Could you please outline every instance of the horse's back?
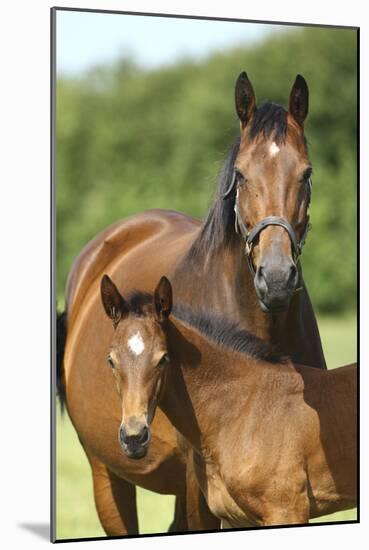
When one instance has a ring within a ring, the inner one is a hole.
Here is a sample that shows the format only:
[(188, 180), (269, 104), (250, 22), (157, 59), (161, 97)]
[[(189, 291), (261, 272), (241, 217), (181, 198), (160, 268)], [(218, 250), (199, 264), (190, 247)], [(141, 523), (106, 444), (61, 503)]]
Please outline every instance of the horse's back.
[[(175, 211), (157, 209), (153, 209), (116, 222), (101, 232), (85, 246), (74, 262), (69, 274), (66, 293), (68, 308), (68, 315), (73, 317), (73, 311), (78, 311), (87, 295), (106, 272), (113, 276), (116, 272), (116, 284), (123, 283), (123, 288), (132, 288), (131, 280), (136, 288), (153, 290), (147, 280), (148, 272), (164, 270), (159, 277), (163, 274), (190, 245), (197, 233), (201, 222), (195, 219)], [(124, 269), (128, 256), (133, 262), (133, 267)], [(149, 261), (155, 256), (155, 266)]]

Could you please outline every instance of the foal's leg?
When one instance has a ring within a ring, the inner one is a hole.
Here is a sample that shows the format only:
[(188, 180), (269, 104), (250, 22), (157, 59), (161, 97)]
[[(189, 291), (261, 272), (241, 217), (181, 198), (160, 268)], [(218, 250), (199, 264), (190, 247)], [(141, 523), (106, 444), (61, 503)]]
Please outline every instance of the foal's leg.
[(92, 469), (93, 483), (95, 503), (97, 511), (101, 524), (107, 535), (114, 536), (132, 534), (138, 534), (138, 521), (136, 501), (136, 487), (113, 473), (99, 460), (90, 453), (86, 452)]
[[(281, 463), (283, 466), (280, 470), (276, 470), (274, 476), (271, 476), (269, 486), (263, 495), (258, 515), (261, 516), (263, 525), (279, 525), (308, 524), (310, 514), (309, 483), (307, 474), (303, 461), (297, 462), (295, 456), (286, 452)], [(285, 469), (288, 464), (289, 468)]]
[(191, 531), (215, 530), (220, 529), (220, 520), (211, 513), (205, 498), (199, 486), (194, 468), (193, 459), (193, 451), (189, 449), (186, 472), (187, 498), (187, 515), (188, 529)]
[(309, 524), (310, 508), (308, 498), (302, 496), (300, 499), (294, 499), (294, 503), (283, 503), (279, 506), (269, 507), (265, 514), (263, 514), (263, 525), (278, 525)]
[(263, 517), (263, 525), (267, 526), (276, 525), (291, 525), (296, 524), (300, 525), (309, 523), (309, 513), (302, 513), (290, 512), (282, 510), (276, 510)]

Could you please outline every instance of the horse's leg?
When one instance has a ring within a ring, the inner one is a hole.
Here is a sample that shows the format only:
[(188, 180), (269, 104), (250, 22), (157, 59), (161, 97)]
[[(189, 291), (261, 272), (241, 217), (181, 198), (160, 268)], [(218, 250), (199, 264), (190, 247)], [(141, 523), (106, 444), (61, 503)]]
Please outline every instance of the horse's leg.
[(169, 528), (169, 532), (181, 532), (188, 531), (188, 527), (186, 515), (186, 500), (184, 497), (176, 496), (175, 503), (175, 512), (173, 521)]
[(220, 520), (211, 513), (205, 498), (200, 488), (197, 480), (193, 462), (193, 451), (190, 449), (187, 463), (186, 474), (187, 498), (187, 515), (188, 529), (191, 531), (215, 530), (220, 529)]
[(101, 524), (107, 535), (113, 536), (117, 535), (138, 534), (138, 521), (136, 501), (136, 487), (125, 480), (117, 476), (112, 472), (99, 460), (90, 453), (86, 453), (90, 463), (92, 471), (95, 503), (97, 511)]

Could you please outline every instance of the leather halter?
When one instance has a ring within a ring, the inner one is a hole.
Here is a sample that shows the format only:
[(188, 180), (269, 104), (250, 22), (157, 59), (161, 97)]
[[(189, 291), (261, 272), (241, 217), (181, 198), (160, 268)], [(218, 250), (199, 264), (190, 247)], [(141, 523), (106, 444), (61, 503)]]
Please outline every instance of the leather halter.
[[(309, 216), (307, 216), (303, 232), (299, 241), (297, 238), (296, 232), (288, 221), (282, 217), (274, 216), (268, 216), (255, 225), (252, 229), (248, 230), (240, 215), (238, 202), (239, 188), (237, 188), (234, 207), (235, 215), (235, 231), (242, 236), (245, 242), (245, 252), (251, 273), (255, 276), (256, 273), (251, 256), (252, 249), (255, 241), (263, 229), (271, 225), (280, 226), (286, 230), (290, 238), (293, 255), (293, 260), (297, 266), (302, 252), (302, 248), (306, 240), (307, 234), (311, 227), (309, 220)], [(234, 171), (231, 183), (227, 190), (222, 195), (222, 199), (227, 199), (235, 188), (237, 179), (237, 171)], [(312, 183), (310, 177), (308, 181), (309, 187), (309, 200), (308, 207), (309, 207), (312, 188)], [(300, 290), (301, 286), (295, 290)]]

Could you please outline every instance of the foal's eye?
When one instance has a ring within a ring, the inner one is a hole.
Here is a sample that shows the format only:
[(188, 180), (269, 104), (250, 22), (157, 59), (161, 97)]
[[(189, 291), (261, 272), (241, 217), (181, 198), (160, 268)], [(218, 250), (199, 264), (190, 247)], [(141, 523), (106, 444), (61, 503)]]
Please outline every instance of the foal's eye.
[(158, 367), (162, 367), (169, 361), (169, 357), (167, 353), (165, 353), (160, 360), (157, 365)]
[(107, 360), (109, 365), (111, 368), (115, 368), (114, 362), (113, 361), (111, 357), (109, 356)]

